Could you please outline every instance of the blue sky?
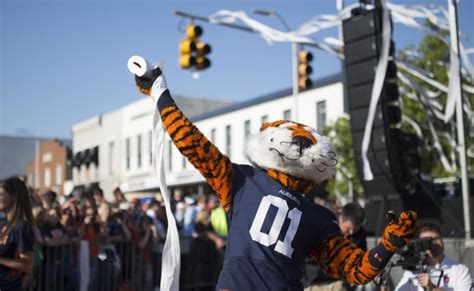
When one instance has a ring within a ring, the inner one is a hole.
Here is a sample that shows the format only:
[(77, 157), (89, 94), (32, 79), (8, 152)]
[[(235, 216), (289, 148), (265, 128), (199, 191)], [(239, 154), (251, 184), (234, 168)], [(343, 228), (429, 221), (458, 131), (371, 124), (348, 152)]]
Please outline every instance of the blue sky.
[[(336, 14), (335, 1), (325, 0), (302, 1), (298, 0), (288, 1), (275, 0), (269, 1), (190, 1), (98, 0), (94, 1), (64, 0), (0, 0), (0, 134), (25, 135), (71, 138), (70, 128), (73, 124), (99, 114), (106, 113), (143, 97), (136, 92), (132, 77), (125, 66), (130, 55), (139, 54), (151, 60), (164, 62), (165, 72), (170, 89), (174, 95), (230, 100), (236, 102), (291, 87), (291, 49), (288, 43), (275, 43), (270, 46), (257, 35), (203, 23), (204, 33), (201, 39), (211, 45), (213, 50), (210, 56), (212, 67), (200, 74), (199, 79), (193, 79), (189, 71), (180, 69), (178, 65), (178, 44), (184, 34), (179, 30), (180, 18), (172, 14), (176, 10), (207, 16), (221, 9), (242, 10), (250, 13), (252, 8), (270, 9), (279, 12), (294, 29), (318, 14)], [(474, 47), (474, 1), (460, 0), (459, 5), (459, 18), (460, 30), (464, 32), (466, 47)], [(339, 72), (341, 63), (329, 53), (312, 50), (315, 55), (313, 79)], [(394, 38), (398, 48), (419, 43), (423, 33), (396, 24)], [(278, 19), (259, 17), (258, 19), (273, 27), (283, 29)], [(432, 1), (398, 1), (393, 3), (431, 3), (446, 5), (446, 0)], [(312, 35), (316, 39), (322, 39), (328, 35), (337, 36), (337, 30)], [(355, 0), (345, 0), (347, 6)]]

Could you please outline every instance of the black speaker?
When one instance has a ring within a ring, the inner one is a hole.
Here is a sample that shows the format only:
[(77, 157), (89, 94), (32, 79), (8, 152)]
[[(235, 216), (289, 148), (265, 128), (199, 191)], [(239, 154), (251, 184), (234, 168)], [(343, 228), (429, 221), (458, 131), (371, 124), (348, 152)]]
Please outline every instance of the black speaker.
[[(399, 130), (402, 115), (398, 100), (399, 94), (397, 79), (397, 68), (394, 59), (395, 44), (391, 39), (389, 52), (391, 57), (388, 63), (386, 75), (376, 111), (367, 155), (374, 177), (373, 181), (364, 181), (362, 176), (363, 168), (361, 153), (363, 136), (369, 111), (372, 90), (381, 48), (382, 18), (382, 11), (379, 7), (371, 10), (357, 9), (357, 14), (343, 21), (344, 48), (345, 62), (345, 82), (349, 113), (351, 117), (351, 131), (356, 164), (359, 176), (363, 184), (366, 196), (393, 195), (408, 195), (416, 191), (416, 185), (411, 177), (412, 173), (407, 167), (414, 167), (417, 161), (412, 146), (402, 143), (406, 139)], [(403, 158), (408, 147), (412, 147), (410, 151), (413, 155), (408, 159)]]

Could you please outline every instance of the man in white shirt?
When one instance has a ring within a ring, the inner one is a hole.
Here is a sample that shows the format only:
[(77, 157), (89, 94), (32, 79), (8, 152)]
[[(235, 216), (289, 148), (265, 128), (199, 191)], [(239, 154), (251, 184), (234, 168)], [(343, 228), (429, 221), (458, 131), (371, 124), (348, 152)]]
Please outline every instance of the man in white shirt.
[(401, 280), (396, 288), (397, 291), (422, 291), (426, 290), (431, 291), (445, 290), (468, 291), (471, 289), (472, 280), (467, 266), (463, 264), (454, 262), (444, 254), (444, 244), (439, 227), (434, 224), (423, 224), (418, 230), (416, 234), (416, 238), (425, 238), (429, 237), (433, 239), (433, 245), (432, 249), (428, 251), (424, 263), (427, 267), (426, 272), (416, 274), (410, 271), (405, 271)]

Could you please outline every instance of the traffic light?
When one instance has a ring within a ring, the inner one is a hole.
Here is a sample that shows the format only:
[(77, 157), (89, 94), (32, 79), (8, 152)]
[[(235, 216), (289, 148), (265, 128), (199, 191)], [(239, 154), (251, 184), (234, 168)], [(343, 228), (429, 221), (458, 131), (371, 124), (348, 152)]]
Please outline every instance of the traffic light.
[(309, 63), (313, 60), (313, 55), (309, 52), (305, 50), (301, 49), (298, 54), (298, 85), (299, 89), (306, 89), (312, 86), (312, 82), (309, 77), (309, 76), (312, 72), (312, 68)]
[(180, 43), (180, 56), (179, 61), (180, 67), (186, 69), (190, 69), (194, 67), (197, 70), (202, 70), (206, 69), (210, 67), (211, 63), (207, 56), (211, 51), (210, 45), (200, 41), (199, 38), (203, 33), (203, 30), (199, 25), (189, 24), (186, 28), (186, 36)]

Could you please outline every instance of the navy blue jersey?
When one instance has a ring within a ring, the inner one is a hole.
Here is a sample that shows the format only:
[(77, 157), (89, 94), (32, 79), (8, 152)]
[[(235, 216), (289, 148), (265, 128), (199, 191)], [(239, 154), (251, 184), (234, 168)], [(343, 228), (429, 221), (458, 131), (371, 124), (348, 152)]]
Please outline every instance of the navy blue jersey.
[(219, 277), (217, 289), (248, 290), (301, 290), (302, 286), (300, 282), (304, 261), (310, 251), (319, 245), (321, 240), (340, 235), (337, 221), (333, 213), (323, 207), (316, 205), (302, 194), (293, 192), (284, 187), (261, 170), (251, 166), (233, 164), (232, 190), (234, 195), (232, 206), (228, 214), (229, 218), (229, 234), (223, 269)]

